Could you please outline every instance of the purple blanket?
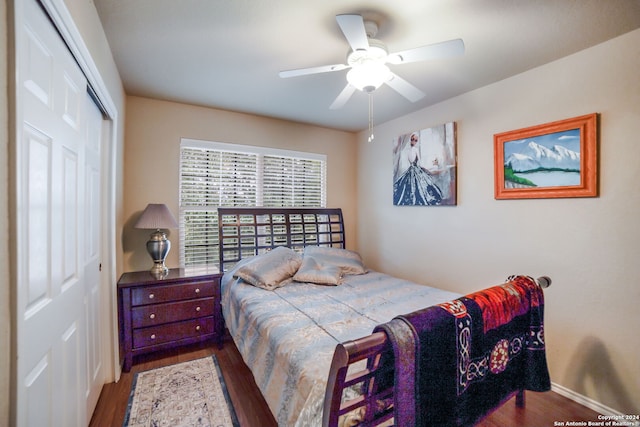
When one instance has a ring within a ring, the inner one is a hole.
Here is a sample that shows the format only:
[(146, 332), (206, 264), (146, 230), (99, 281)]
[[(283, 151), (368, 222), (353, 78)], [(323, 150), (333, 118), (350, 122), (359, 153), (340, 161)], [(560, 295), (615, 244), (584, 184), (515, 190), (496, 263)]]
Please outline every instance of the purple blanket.
[(543, 333), (543, 316), (544, 300), (541, 288), (530, 277), (518, 276), (506, 283), (441, 304), (398, 317), (376, 328), (387, 333), (393, 349), (394, 367), (393, 379), (395, 384), (394, 401), (396, 426), (469, 426), (475, 424), (519, 390), (546, 391), (550, 389), (550, 380), (547, 367)]

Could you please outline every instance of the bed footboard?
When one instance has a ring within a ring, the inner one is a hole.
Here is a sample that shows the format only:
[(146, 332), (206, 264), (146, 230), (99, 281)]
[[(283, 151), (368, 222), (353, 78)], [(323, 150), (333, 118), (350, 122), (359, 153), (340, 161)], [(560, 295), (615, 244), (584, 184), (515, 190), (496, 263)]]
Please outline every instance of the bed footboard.
[[(376, 426), (384, 423), (393, 418), (393, 382), (384, 386), (378, 382), (376, 374), (382, 367), (381, 361), (383, 353), (390, 348), (386, 335), (380, 331), (368, 336), (338, 344), (335, 350), (330, 370), (325, 398), (323, 416), (323, 427), (337, 427), (341, 417), (347, 417), (352, 421), (340, 425)], [(345, 394), (345, 390), (356, 387), (358, 391), (357, 396), (349, 398)]]
[[(325, 396), (322, 427), (352, 426), (368, 426), (393, 425), (391, 421), (394, 417), (394, 386), (393, 381), (380, 381), (381, 378), (389, 378), (385, 371), (389, 362), (384, 359), (384, 355), (392, 351), (391, 344), (384, 332), (377, 332), (358, 339), (345, 342), (337, 345), (333, 357), (327, 384)], [(515, 403), (517, 407), (524, 407), (525, 403), (524, 390), (520, 390), (515, 393)], [(550, 286), (552, 280), (548, 277), (544, 276), (534, 280), (539, 287), (546, 288)], [(352, 389), (358, 390), (352, 394), (345, 391)]]

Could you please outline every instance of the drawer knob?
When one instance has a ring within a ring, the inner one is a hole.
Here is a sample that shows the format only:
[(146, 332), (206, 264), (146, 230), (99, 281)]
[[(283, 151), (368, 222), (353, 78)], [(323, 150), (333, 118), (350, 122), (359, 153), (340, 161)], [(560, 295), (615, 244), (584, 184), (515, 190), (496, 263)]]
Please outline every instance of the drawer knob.
[(153, 333), (150, 337), (151, 340), (155, 340), (156, 339), (156, 335), (154, 334)]
[(196, 331), (200, 331), (201, 328), (200, 325), (197, 325), (196, 327)]
[(149, 295), (149, 299), (154, 299), (155, 295), (152, 293), (150, 294)]
[(156, 315), (153, 313), (149, 315), (150, 319), (155, 319)]
[(195, 289), (195, 293), (198, 293), (196, 294), (200, 293), (200, 289), (198, 288), (197, 288)]
[(196, 312), (197, 312), (201, 311), (201, 307), (199, 306), (197, 307), (196, 308)]

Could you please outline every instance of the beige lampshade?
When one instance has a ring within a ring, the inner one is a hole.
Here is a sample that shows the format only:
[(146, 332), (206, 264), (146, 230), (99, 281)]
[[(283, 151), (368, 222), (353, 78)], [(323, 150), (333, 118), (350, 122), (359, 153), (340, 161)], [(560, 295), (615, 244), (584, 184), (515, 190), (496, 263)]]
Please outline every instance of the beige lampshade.
[(173, 216), (165, 204), (148, 204), (140, 217), (133, 227), (143, 229), (173, 229), (178, 228), (178, 224)]

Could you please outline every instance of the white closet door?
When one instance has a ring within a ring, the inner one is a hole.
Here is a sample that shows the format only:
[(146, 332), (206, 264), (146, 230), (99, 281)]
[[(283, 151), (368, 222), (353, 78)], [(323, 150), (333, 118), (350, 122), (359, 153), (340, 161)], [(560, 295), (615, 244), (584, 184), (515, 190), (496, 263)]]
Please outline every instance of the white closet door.
[(100, 376), (99, 300), (99, 263), (100, 141), (89, 141), (89, 135), (94, 133), (90, 118), (95, 115), (87, 91), (87, 82), (72, 56), (36, 0), (16, 1), (16, 7), (22, 7), (23, 24), (17, 36), (19, 140), (17, 144), (17, 285), (17, 400), (16, 423), (21, 426), (86, 426), (89, 416), (88, 399), (95, 399), (96, 378)]
[(103, 385), (105, 381), (105, 364), (103, 358), (101, 324), (103, 305), (101, 301), (100, 254), (101, 243), (100, 234), (102, 221), (101, 196), (101, 143), (103, 131), (103, 115), (87, 93), (85, 149), (85, 203), (84, 210), (86, 231), (83, 248), (85, 297), (86, 339), (87, 370), (86, 399), (88, 419), (96, 406)]

